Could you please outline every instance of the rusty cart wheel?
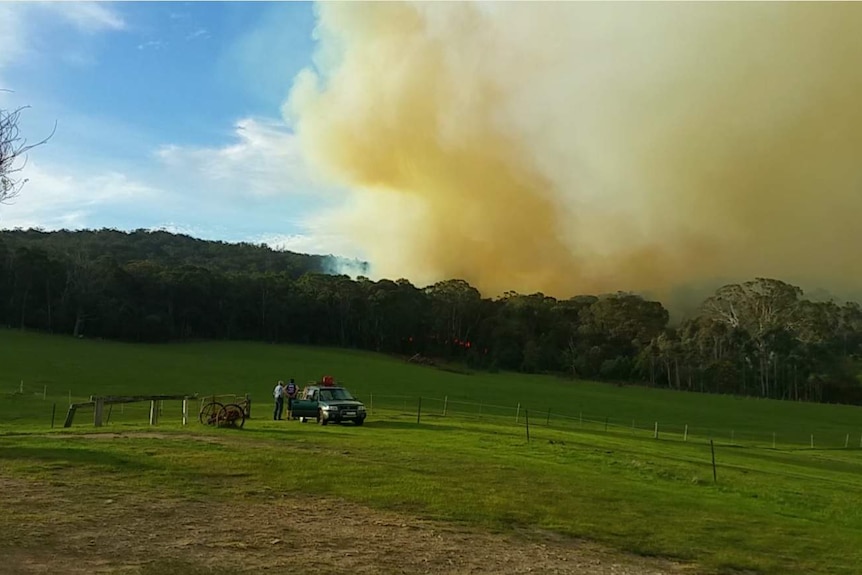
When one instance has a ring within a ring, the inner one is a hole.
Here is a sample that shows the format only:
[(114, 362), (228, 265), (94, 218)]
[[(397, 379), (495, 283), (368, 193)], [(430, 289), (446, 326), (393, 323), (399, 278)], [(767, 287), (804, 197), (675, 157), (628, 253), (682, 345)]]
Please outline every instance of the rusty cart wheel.
[(218, 412), (217, 419), (217, 425), (220, 427), (225, 427), (242, 428), (245, 421), (245, 413), (242, 407), (237, 404), (227, 404)]
[(224, 408), (224, 404), (214, 401), (206, 404), (201, 410), (199, 415), (199, 419), (202, 424), (211, 425), (215, 425), (218, 414)]

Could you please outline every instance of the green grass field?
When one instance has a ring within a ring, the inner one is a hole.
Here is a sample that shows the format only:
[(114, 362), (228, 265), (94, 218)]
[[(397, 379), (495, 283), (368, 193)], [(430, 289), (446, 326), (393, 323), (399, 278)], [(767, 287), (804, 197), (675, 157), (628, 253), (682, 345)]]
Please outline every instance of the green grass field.
[[(850, 574), (860, 573), (862, 530), (862, 408), (777, 402), (570, 381), (553, 377), (451, 372), (361, 352), (242, 343), (212, 343), (142, 346), (0, 330), (0, 477), (70, 483), (80, 490), (108, 489), (167, 494), (190, 499), (262, 502), (271, 491), (336, 497), (369, 506), (493, 530), (540, 529), (589, 540), (623, 552), (682, 560), (703, 573)], [(92, 425), (92, 412), (81, 411), (72, 429), (61, 428), (70, 393), (75, 402), (94, 394), (187, 393), (201, 394), (249, 393), (255, 402), (252, 417), (242, 431), (206, 428), (195, 421), (182, 428), (179, 405), (165, 404), (158, 438), (137, 437), (128, 441), (84, 441), (94, 433), (147, 431), (145, 405), (114, 407), (109, 424), (97, 431)], [(301, 383), (332, 373), (373, 409), (365, 428), (308, 425), (271, 421), (270, 392), (276, 379), (294, 377)], [(22, 514), (0, 512), (0, 529), (12, 530)], [(718, 481), (714, 483), (708, 439), (715, 439)], [(526, 439), (525, 412), (530, 414), (530, 442)], [(56, 404), (56, 427), (51, 431), (51, 409)], [(220, 441), (188, 441), (189, 434)], [(419, 396), (422, 400), (421, 423), (416, 422)], [(212, 466), (213, 457), (230, 465)]]

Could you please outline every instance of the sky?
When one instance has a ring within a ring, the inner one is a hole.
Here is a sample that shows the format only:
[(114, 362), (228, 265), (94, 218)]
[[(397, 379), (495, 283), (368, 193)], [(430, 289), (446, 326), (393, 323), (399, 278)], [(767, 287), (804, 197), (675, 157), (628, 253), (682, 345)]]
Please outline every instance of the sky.
[(360, 256), (354, 245), (330, 229), (323, 229), (309, 218), (337, 200), (341, 191), (329, 183), (317, 182), (306, 167), (295, 137), (281, 111), (295, 76), (302, 69), (313, 65), (315, 10), (311, 3), (199, 2), (109, 3), (99, 2), (3, 3), (0, 8), (4, 31), (0, 38), (0, 89), (0, 107), (10, 109), (25, 105), (19, 127), (31, 143), (49, 135), (56, 121), (57, 131), (47, 144), (30, 151), (23, 176), (29, 180), (13, 203), (0, 206), (0, 227), (56, 229), (109, 228), (132, 230), (141, 228), (166, 229), (207, 239), (260, 242), (304, 252)]
[(464, 279), (490, 297), (513, 291), (564, 297), (585, 293), (638, 292), (678, 309), (698, 302), (720, 285), (768, 276), (841, 297), (862, 297), (859, 214), (862, 210), (862, 65), (862, 3), (744, 2), (256, 2), (52, 3), (0, 3), (0, 89), (0, 108), (26, 105), (20, 128), (34, 142), (58, 128), (50, 142), (32, 151), (24, 174), (30, 180), (14, 204), (0, 206), (2, 227), (166, 229), (206, 239), (262, 243), (306, 253), (331, 254), (370, 261), (371, 277), (406, 278), (421, 286), (451, 278)]

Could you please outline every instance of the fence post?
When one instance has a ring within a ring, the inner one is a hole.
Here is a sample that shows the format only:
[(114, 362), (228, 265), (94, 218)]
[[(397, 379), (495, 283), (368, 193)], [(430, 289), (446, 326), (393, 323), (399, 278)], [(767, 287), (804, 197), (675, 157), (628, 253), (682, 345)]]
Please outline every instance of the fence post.
[(710, 439), (710, 443), (712, 458), (712, 464), (714, 480), (714, 483), (717, 483), (717, 474), (716, 470), (715, 457), (714, 444), (712, 439)]
[(64, 428), (72, 427), (71, 426), (76, 412), (77, 406), (73, 404), (70, 404), (67, 413), (66, 418), (64, 422)]
[(814, 438), (813, 434), (811, 434), (810, 445), (811, 448), (813, 449), (815, 445), (814, 444)]
[(848, 448), (849, 444), (849, 432), (846, 436), (845, 441), (845, 449)]
[(24, 383), (22, 379), (20, 383), (19, 393), (23, 395), (24, 389)]
[(529, 444), (530, 438), (529, 429), (529, 425), (528, 410), (525, 410), (525, 419), (526, 435), (527, 441)]
[(443, 414), (444, 418), (447, 414), (448, 399), (448, 395), (447, 394), (444, 398)]
[(184, 398), (182, 401), (182, 424), (183, 426), (187, 425), (188, 415), (188, 398)]
[(654, 439), (658, 439), (658, 422), (655, 422), (654, 433)]
[(421, 411), (422, 397), (420, 396), (418, 401), (417, 418), (417, 424), (421, 423), (420, 422), (421, 415)]
[(516, 411), (516, 415), (515, 422), (517, 424), (519, 420), (519, 416), (521, 404), (519, 403), (518, 403)]
[(94, 408), (94, 423), (95, 427), (101, 427), (103, 422), (102, 421), (103, 415), (104, 399), (100, 398), (96, 398)]
[(111, 417), (113, 404), (109, 404), (109, 407), (108, 412), (105, 419), (105, 425), (109, 424), (110, 423), (110, 419)]
[(246, 417), (250, 419), (251, 417), (251, 412), (252, 402), (251, 398), (249, 394), (245, 394), (246, 405), (246, 409), (247, 413)]
[(56, 403), (53, 403), (52, 406), (51, 425), (52, 430), (54, 427), (56, 408)]
[(45, 385), (43, 389), (43, 400), (46, 400), (47, 392), (47, 385)]
[(158, 400), (151, 400), (149, 419), (149, 425), (156, 425), (158, 421)]
[(684, 433), (684, 442), (687, 442), (687, 440), (688, 426), (686, 423)]
[(547, 414), (546, 426), (548, 426), (549, 428), (550, 423), (551, 409), (549, 406)]

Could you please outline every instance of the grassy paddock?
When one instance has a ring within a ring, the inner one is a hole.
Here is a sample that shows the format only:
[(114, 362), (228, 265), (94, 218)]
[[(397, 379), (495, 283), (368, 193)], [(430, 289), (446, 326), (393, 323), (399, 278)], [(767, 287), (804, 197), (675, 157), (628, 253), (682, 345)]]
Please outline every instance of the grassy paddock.
[[(420, 395), (428, 412), (442, 413), (444, 398), (448, 398), (447, 413), (479, 416), (510, 415), (514, 423), (518, 403), (540, 422), (551, 409), (553, 423), (574, 426), (585, 420), (620, 430), (638, 429), (651, 434), (657, 421), (660, 435), (682, 436), (687, 424), (689, 434), (728, 443), (748, 441), (771, 445), (774, 432), (777, 443), (797, 447), (809, 447), (812, 434), (818, 447), (843, 447), (848, 434), (857, 448), (862, 438), (862, 411), (859, 407), (798, 403), (690, 393), (631, 386), (617, 386), (536, 375), (475, 373), (468, 375), (410, 364), (371, 353), (310, 347), (221, 342), (145, 346), (0, 330), (0, 392), (6, 399), (0, 407), (0, 425), (50, 426), (51, 404), (64, 411), (71, 394), (73, 401), (85, 401), (91, 394), (165, 393), (250, 394), (260, 407), (257, 413), (264, 416), (270, 408), (270, 392), (277, 379), (293, 377), (301, 384), (331, 373), (367, 402), (371, 399), (377, 406), (415, 413)], [(133, 413), (121, 420), (145, 422), (147, 406), (124, 406)], [(179, 414), (179, 404), (165, 406)], [(22, 380), (25, 394), (18, 395)]]
[[(540, 528), (597, 541), (619, 550), (696, 562), (704, 572), (749, 571), (780, 574), (852, 574), (862, 565), (862, 511), (858, 494), (862, 485), (859, 437), (862, 410), (846, 406), (811, 405), (710, 396), (510, 374), (459, 374), (411, 365), (372, 354), (311, 348), (225, 343), (142, 346), (0, 331), (0, 474), (120, 493), (157, 493), (204, 501), (225, 498), (262, 502), (274, 492), (323, 494), (422, 516), (504, 530)], [(72, 430), (59, 429), (71, 389), (74, 400), (105, 393), (248, 393), (261, 400), (243, 432), (179, 425), (179, 406), (166, 403), (158, 438), (145, 436), (146, 406), (125, 406), (103, 430), (125, 434), (118, 440), (94, 440), (90, 415), (83, 411)], [(295, 377), (301, 383), (324, 374), (333, 374), (375, 407), (364, 429), (270, 421), (268, 396), (275, 378)], [(714, 482), (708, 440), (716, 439), (718, 483)], [(50, 405), (58, 404), (57, 429), (49, 431)], [(8, 533), (15, 517), (0, 513), (0, 526)], [(530, 443), (526, 442), (525, 410), (530, 416)], [(846, 435), (852, 431), (855, 442), (844, 450)], [(422, 397), (421, 423), (417, 424), (418, 397)], [(653, 438), (655, 420), (660, 423), (659, 440)], [(771, 448), (772, 432), (779, 438), (775, 449)], [(683, 441), (684, 425), (689, 425), (688, 441)], [(815, 433), (815, 450), (807, 443)]]

